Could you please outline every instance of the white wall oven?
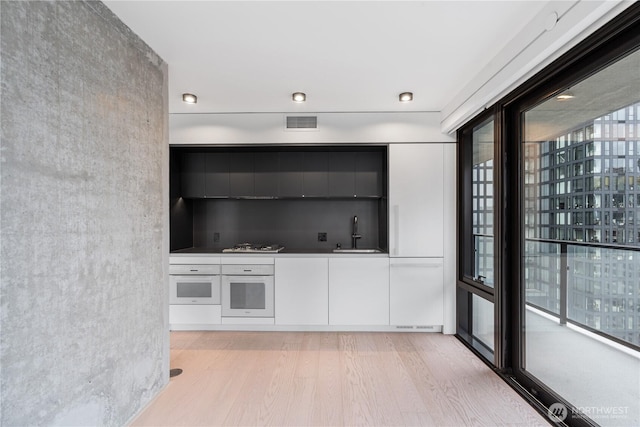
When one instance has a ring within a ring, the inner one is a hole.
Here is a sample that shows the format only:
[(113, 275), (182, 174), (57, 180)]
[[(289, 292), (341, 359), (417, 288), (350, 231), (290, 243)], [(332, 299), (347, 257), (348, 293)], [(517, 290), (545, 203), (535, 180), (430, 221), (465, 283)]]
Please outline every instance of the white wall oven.
[(274, 317), (274, 265), (222, 265), (222, 281), (221, 285), (222, 303), (222, 317), (259, 317), (270, 318)]
[(220, 265), (176, 265), (172, 264), (170, 267), (170, 304), (204, 304), (219, 305), (221, 301), (220, 278)]

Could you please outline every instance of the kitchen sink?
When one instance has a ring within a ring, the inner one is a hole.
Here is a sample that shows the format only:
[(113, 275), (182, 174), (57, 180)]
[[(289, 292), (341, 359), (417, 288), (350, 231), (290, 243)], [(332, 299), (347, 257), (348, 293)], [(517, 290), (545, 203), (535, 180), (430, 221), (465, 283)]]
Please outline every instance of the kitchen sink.
[(382, 253), (382, 251), (378, 249), (346, 249), (340, 248), (338, 249), (333, 249), (334, 254), (335, 253), (352, 253), (359, 254), (378, 253)]

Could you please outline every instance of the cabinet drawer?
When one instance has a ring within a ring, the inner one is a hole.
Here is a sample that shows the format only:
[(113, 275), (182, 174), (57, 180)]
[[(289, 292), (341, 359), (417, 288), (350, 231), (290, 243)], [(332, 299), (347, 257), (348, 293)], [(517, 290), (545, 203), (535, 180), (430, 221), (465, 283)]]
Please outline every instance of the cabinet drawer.
[[(212, 325), (221, 324), (221, 305), (169, 305), (169, 322), (171, 327), (179, 325)], [(201, 328), (193, 328), (197, 330)]]
[(220, 274), (220, 265), (209, 265), (201, 264), (197, 265), (191, 264), (171, 264), (168, 272), (172, 275), (216, 275)]
[(232, 265), (226, 264), (222, 266), (222, 275), (261, 275), (265, 276), (274, 274), (274, 264), (250, 265)]

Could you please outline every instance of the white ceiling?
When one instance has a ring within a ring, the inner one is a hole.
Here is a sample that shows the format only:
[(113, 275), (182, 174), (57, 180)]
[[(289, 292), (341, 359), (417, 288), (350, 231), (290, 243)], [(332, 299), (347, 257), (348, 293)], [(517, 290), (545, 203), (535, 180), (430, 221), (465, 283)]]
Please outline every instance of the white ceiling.
[[(440, 111), (499, 51), (545, 5), (544, 1), (238, 1), (108, 1), (105, 4), (169, 64), (169, 113), (325, 112), (420, 111)], [(181, 103), (181, 93), (194, 93), (199, 97), (196, 106)], [(297, 90), (307, 93), (307, 103), (299, 104), (291, 102), (291, 94)], [(398, 93), (411, 90), (414, 94), (413, 103), (398, 103)]]

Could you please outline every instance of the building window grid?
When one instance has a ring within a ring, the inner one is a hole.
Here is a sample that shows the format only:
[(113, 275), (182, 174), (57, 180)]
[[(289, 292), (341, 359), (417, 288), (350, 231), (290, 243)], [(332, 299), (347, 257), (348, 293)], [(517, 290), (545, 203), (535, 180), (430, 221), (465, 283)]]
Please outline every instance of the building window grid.
[[(602, 117), (568, 132), (551, 141), (525, 145), (525, 237), (532, 238), (640, 246), (640, 229), (637, 218), (640, 201), (640, 141), (633, 138), (640, 126), (640, 103)], [(608, 255), (614, 250), (605, 250), (605, 257), (598, 248), (592, 253), (570, 254), (568, 263), (574, 264), (567, 275), (568, 286), (567, 305), (570, 319), (640, 346), (640, 334), (637, 330), (640, 320), (640, 284), (636, 281), (622, 281), (619, 277), (637, 278), (638, 252), (627, 251), (630, 255), (622, 259)], [(559, 267), (552, 262), (544, 262), (544, 256), (536, 260), (528, 260), (525, 269), (528, 284), (527, 301), (559, 314), (559, 282), (553, 273), (560, 274)], [(635, 283), (635, 289), (620, 289), (626, 283)], [(571, 251), (587, 249), (572, 245)], [(528, 159), (539, 159), (535, 163)]]
[(493, 271), (494, 256), (493, 249), (494, 244), (493, 235), (493, 217), (494, 213), (493, 200), (493, 161), (491, 159), (473, 166), (472, 194), (473, 202), (473, 213), (474, 217), (473, 226), (473, 233), (475, 237), (474, 243), (476, 252), (475, 271), (475, 276), (487, 278), (491, 284), (494, 276)]
[[(640, 158), (634, 146), (640, 147), (640, 141), (612, 141), (594, 140), (587, 138), (594, 135), (593, 128), (607, 127), (603, 119), (595, 119), (595, 125), (588, 125), (560, 137), (542, 148), (542, 157), (547, 156), (550, 160), (548, 167), (544, 167), (546, 161), (541, 161), (536, 174), (549, 176), (548, 184), (542, 184), (540, 194), (529, 194), (529, 203), (525, 202), (525, 209), (530, 208), (534, 211), (549, 218), (553, 218), (553, 222), (540, 221), (540, 224), (550, 224), (546, 233), (552, 239), (567, 240), (640, 245), (640, 231), (635, 220), (635, 211), (627, 208), (635, 208), (640, 205), (640, 194), (637, 189), (640, 184)], [(604, 154), (599, 155), (593, 147), (594, 142), (605, 146)], [(595, 163), (609, 165), (598, 177)], [(609, 122), (617, 121), (618, 114), (608, 115)], [(537, 185), (532, 178), (526, 178), (527, 185)], [(541, 200), (540, 210), (531, 200)], [(537, 223), (527, 223), (528, 228), (536, 229)], [(626, 123), (626, 127), (634, 127), (636, 123)], [(545, 187), (549, 187), (549, 194), (544, 194)], [(532, 172), (537, 168), (527, 167), (528, 171)], [(625, 166), (617, 160), (627, 161)], [(601, 224), (601, 218), (605, 218), (605, 224)], [(605, 204), (599, 203), (604, 198)], [(548, 236), (534, 236), (544, 238)], [(605, 184), (603, 189), (602, 180)]]

